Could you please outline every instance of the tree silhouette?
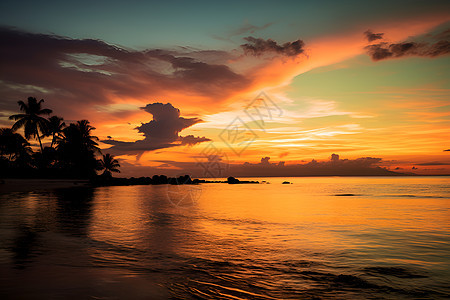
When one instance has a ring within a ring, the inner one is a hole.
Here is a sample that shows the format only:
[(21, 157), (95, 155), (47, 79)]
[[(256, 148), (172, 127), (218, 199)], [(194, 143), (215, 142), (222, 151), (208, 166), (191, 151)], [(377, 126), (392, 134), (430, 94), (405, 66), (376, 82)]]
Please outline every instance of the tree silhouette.
[(15, 133), (12, 129), (6, 128), (0, 128), (0, 155), (5, 156), (3, 155), (7, 156), (10, 161), (19, 159), (19, 156), (30, 155), (31, 151), (30, 145), (19, 133)]
[[(99, 161), (96, 156), (101, 153), (98, 143), (98, 138), (91, 133), (96, 129), (86, 120), (82, 120), (66, 125), (62, 117), (52, 116), (47, 119), (42, 116), (51, 114), (52, 110), (42, 107), (43, 99), (39, 101), (33, 97), (28, 97), (28, 102), (18, 101), (21, 113), (10, 116), (10, 120), (16, 120), (12, 128), (0, 128), (0, 177), (7, 176), (26, 178), (32, 178), (36, 177), (43, 178), (88, 178), (93, 179), (98, 176), (96, 171), (103, 170), (103, 176), (112, 177), (112, 172), (119, 172), (120, 164), (111, 154), (103, 155)], [(39, 140), (40, 151), (34, 152), (28, 140), (32, 138)], [(50, 136), (52, 140), (49, 147), (43, 147), (41, 138)], [(15, 131), (20, 128), (24, 128), (24, 137)]]
[(80, 141), (83, 148), (92, 151), (96, 152), (100, 152), (100, 149), (97, 142), (95, 142), (99, 140), (98, 137), (94, 136), (91, 135), (91, 131), (96, 129), (95, 127), (91, 126), (89, 121), (87, 120), (80, 120), (82, 121), (77, 121), (76, 125), (75, 125), (78, 130), (80, 134), (81, 141)]
[(0, 128), (0, 156), (1, 160), (0, 165), (0, 174), (2, 174), (13, 168), (17, 170), (26, 168), (30, 168), (33, 162), (32, 159), (32, 150), (27, 140), (22, 137), (19, 133), (15, 133), (12, 129), (6, 128)]
[(52, 136), (52, 141), (50, 147), (54, 147), (53, 146), (58, 138), (60, 139), (62, 136), (63, 129), (64, 129), (66, 125), (64, 121), (63, 123), (63, 118), (57, 116), (53, 116), (48, 119), (48, 126), (46, 134), (46, 136)]
[(9, 119), (17, 122), (12, 126), (12, 130), (15, 131), (20, 128), (24, 127), (24, 132), (26, 140), (32, 137), (37, 138), (40, 144), (41, 152), (43, 152), (43, 148), (39, 133), (39, 129), (42, 133), (47, 132), (48, 120), (40, 115), (49, 115), (53, 110), (42, 108), (41, 106), (44, 100), (37, 101), (37, 99), (33, 97), (28, 97), (28, 102), (18, 101), (20, 109), (23, 113), (10, 116)]
[(101, 160), (100, 158), (100, 165), (101, 169), (104, 169), (104, 171), (102, 175), (109, 177), (112, 177), (112, 172), (115, 172), (120, 173), (120, 170), (118, 169), (120, 166), (119, 162), (114, 158), (115, 157), (108, 153), (104, 155), (103, 156)]
[(62, 138), (57, 141), (57, 151), (59, 155), (61, 167), (72, 172), (74, 177), (90, 177), (95, 175), (95, 170), (99, 169), (98, 162), (94, 155), (101, 152), (96, 141), (98, 138), (91, 135), (91, 131), (95, 129), (95, 128), (91, 126), (87, 120), (81, 120), (76, 123), (72, 123), (62, 131)]

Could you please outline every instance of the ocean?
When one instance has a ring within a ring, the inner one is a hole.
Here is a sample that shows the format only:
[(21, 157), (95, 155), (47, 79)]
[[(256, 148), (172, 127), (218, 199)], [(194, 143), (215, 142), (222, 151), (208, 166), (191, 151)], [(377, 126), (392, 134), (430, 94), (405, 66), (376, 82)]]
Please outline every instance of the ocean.
[(197, 185), (122, 186), (89, 188), (84, 187), (28, 192), (4, 193), (0, 195), (0, 299), (386, 299), (444, 299), (450, 297), (450, 177), (302, 177), (296, 178), (239, 178), (243, 180), (259, 180), (261, 184), (240, 184), (208, 183)]

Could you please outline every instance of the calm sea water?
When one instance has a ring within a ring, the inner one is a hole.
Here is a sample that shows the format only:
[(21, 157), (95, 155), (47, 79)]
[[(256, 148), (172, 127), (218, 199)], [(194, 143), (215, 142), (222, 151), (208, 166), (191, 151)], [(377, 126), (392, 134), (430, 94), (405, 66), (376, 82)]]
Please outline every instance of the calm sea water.
[[(5, 194), (0, 195), (0, 298), (5, 299), (284, 299), (338, 298), (343, 299), (364, 299), (395, 298), (436, 299), (450, 297), (450, 177), (394, 177), (359, 178), (324, 177), (320, 178), (258, 178), (271, 183), (252, 185), (205, 184), (195, 186), (140, 186), (80, 188)], [(286, 179), (294, 184), (281, 184)]]

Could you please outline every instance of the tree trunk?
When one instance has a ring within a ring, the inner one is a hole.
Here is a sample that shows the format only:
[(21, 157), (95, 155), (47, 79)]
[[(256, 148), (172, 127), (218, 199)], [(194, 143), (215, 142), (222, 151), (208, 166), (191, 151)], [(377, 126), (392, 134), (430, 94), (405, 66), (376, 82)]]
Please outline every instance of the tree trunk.
[(43, 148), (39, 134), (38, 129), (36, 126), (36, 135), (37, 135), (41, 150), (41, 153), (43, 153)]
[(50, 146), (52, 149), (55, 139), (55, 133), (53, 133), (52, 138), (51, 146)]

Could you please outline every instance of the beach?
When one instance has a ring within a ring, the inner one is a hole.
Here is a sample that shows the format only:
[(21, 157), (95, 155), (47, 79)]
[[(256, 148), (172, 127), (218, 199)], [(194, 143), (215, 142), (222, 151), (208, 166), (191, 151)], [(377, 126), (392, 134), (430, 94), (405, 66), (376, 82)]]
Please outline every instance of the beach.
[(84, 187), (89, 185), (89, 180), (73, 179), (0, 179), (0, 193), (23, 192), (27, 192), (45, 190), (49, 190), (62, 188), (79, 187)]

